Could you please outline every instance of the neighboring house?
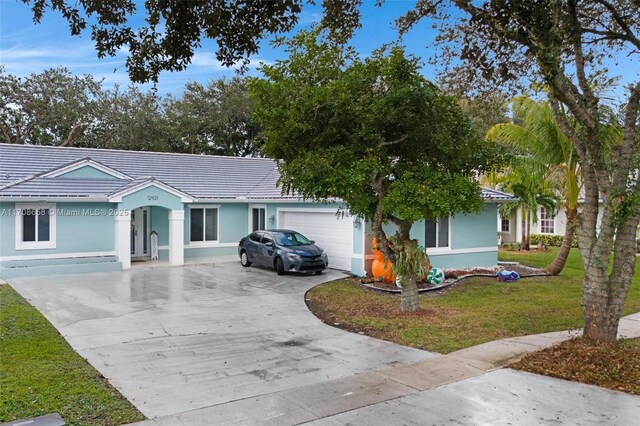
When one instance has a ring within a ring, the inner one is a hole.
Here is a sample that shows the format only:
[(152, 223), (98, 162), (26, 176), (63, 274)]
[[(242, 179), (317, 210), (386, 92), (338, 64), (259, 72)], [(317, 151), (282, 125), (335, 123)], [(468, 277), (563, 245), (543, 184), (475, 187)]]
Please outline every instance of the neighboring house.
[[(0, 144), (0, 276), (4, 278), (19, 276), (122, 270), (131, 268), (132, 261), (149, 259), (151, 252), (151, 232), (157, 233), (159, 259), (174, 265), (183, 265), (185, 258), (206, 258), (213, 261), (217, 256), (236, 255), (239, 240), (253, 230), (268, 228), (293, 228), (306, 235), (327, 251), (331, 267), (364, 275), (371, 263), (370, 226), (359, 219), (337, 214), (341, 206), (339, 202), (308, 202), (294, 196), (283, 195), (277, 185), (279, 175), (273, 159), (249, 158)], [(412, 235), (425, 245), (434, 265), (442, 267), (491, 266), (497, 262), (497, 241), (494, 226), (498, 203), (514, 199), (509, 195), (495, 190), (484, 190), (485, 210), (475, 215), (460, 215), (435, 222), (422, 221), (414, 225)]]
[[(555, 214), (541, 206), (538, 206), (538, 223), (531, 223), (531, 234), (536, 234), (564, 236), (567, 224), (566, 216), (564, 208), (560, 208)], [(522, 211), (520, 206), (512, 210), (509, 216), (505, 218), (498, 214), (498, 227), (499, 241), (501, 244), (510, 243), (520, 243), (525, 224), (522, 220)], [(601, 217), (599, 213), (598, 220), (599, 224)]]
[[(566, 216), (564, 210), (562, 209), (555, 213), (546, 209), (542, 206), (538, 206), (537, 214), (538, 218), (537, 223), (531, 223), (530, 234), (564, 235), (566, 227)], [(527, 225), (522, 220), (522, 208), (518, 207), (513, 209), (507, 217), (498, 214), (498, 227), (499, 241), (501, 244), (510, 243), (520, 243), (522, 238), (523, 231)]]

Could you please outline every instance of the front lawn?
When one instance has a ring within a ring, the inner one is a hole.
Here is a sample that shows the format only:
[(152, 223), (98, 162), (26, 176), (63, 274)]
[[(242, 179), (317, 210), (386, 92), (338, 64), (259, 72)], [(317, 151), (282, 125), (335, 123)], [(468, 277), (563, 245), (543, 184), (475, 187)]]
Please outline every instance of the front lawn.
[[(489, 341), (509, 337), (580, 328), (583, 324), (581, 301), (582, 269), (578, 251), (573, 249), (567, 265), (559, 277), (526, 278), (514, 283), (500, 283), (491, 278), (470, 278), (440, 293), (421, 296), (421, 311), (414, 313), (404, 313), (399, 310), (399, 297), (381, 294), (362, 288), (355, 279), (342, 279), (315, 287), (307, 293), (307, 303), (312, 312), (326, 323), (393, 342), (441, 353), (447, 353)], [(547, 252), (537, 253), (501, 252), (500, 257), (505, 260), (516, 260), (531, 266), (544, 266), (553, 259), (556, 251), (552, 248)], [(640, 311), (640, 274), (637, 267), (624, 309), (624, 315)]]
[(0, 283), (0, 423), (57, 412), (61, 415), (68, 425), (116, 425), (144, 420), (144, 416), (140, 413), (98, 372), (71, 348), (50, 323), (8, 285)]

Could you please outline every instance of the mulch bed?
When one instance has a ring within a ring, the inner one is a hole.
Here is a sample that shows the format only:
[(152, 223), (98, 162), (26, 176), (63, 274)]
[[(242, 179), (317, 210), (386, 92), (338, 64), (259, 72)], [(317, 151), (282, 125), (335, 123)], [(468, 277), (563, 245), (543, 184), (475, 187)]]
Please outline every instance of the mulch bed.
[(552, 347), (527, 355), (518, 362), (509, 366), (515, 369), (598, 386), (634, 394), (640, 395), (640, 344), (630, 344), (634, 341), (622, 342), (616, 346), (597, 343), (581, 338), (575, 338)]
[[(436, 285), (423, 281), (417, 283), (418, 291), (423, 291), (438, 290), (443, 289), (457, 283), (460, 279), (471, 276), (495, 276), (496, 272), (503, 269), (516, 272), (522, 277), (533, 275), (545, 275), (544, 270), (530, 267), (518, 264), (510, 264), (503, 266), (497, 266), (490, 268), (474, 268), (452, 269), (444, 269), (445, 279), (443, 283)], [(369, 288), (384, 291), (399, 292), (400, 288), (393, 282), (389, 283), (369, 277), (365, 277), (360, 280), (360, 284), (362, 284)]]

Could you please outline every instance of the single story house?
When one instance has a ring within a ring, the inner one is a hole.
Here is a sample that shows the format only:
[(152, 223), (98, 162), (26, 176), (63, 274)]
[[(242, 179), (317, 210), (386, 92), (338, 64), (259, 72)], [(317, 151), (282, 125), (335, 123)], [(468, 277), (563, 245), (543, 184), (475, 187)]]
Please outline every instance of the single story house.
[[(328, 253), (331, 267), (364, 276), (372, 261), (370, 225), (357, 218), (337, 214), (342, 206), (339, 202), (310, 202), (295, 196), (283, 195), (277, 186), (278, 170), (273, 159), (249, 158), (41, 146), (0, 144), (0, 277), (7, 279), (12, 277), (131, 269), (132, 261), (149, 259), (152, 253), (172, 265), (182, 265), (187, 258), (205, 258), (213, 260), (218, 256), (236, 255), (239, 240), (253, 230), (269, 228), (293, 228), (314, 240)], [(493, 190), (484, 190), (485, 210), (475, 215), (458, 215), (435, 222), (423, 221), (415, 224), (412, 233), (426, 247), (434, 265), (443, 267), (493, 266), (497, 260), (497, 239), (495, 224), (498, 203), (514, 199), (511, 195)]]
[[(564, 209), (554, 212), (549, 210), (542, 206), (538, 206), (537, 216), (539, 220), (535, 223), (531, 223), (530, 234), (536, 234), (564, 236), (567, 222)], [(499, 243), (506, 244), (520, 243), (526, 224), (522, 219), (522, 207), (516, 207), (506, 216), (498, 215), (498, 223)]]

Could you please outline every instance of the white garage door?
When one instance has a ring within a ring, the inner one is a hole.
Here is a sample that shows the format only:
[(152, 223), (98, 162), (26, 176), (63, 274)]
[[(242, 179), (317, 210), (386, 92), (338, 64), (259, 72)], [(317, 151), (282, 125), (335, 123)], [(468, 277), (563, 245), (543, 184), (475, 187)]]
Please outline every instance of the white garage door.
[(281, 213), (279, 227), (281, 228), (295, 230), (315, 241), (317, 245), (326, 251), (329, 258), (329, 264), (330, 268), (345, 270), (351, 270), (351, 256), (353, 249), (353, 220), (350, 216), (338, 217), (334, 211), (327, 212), (309, 211), (311, 212), (291, 211), (286, 211)]

